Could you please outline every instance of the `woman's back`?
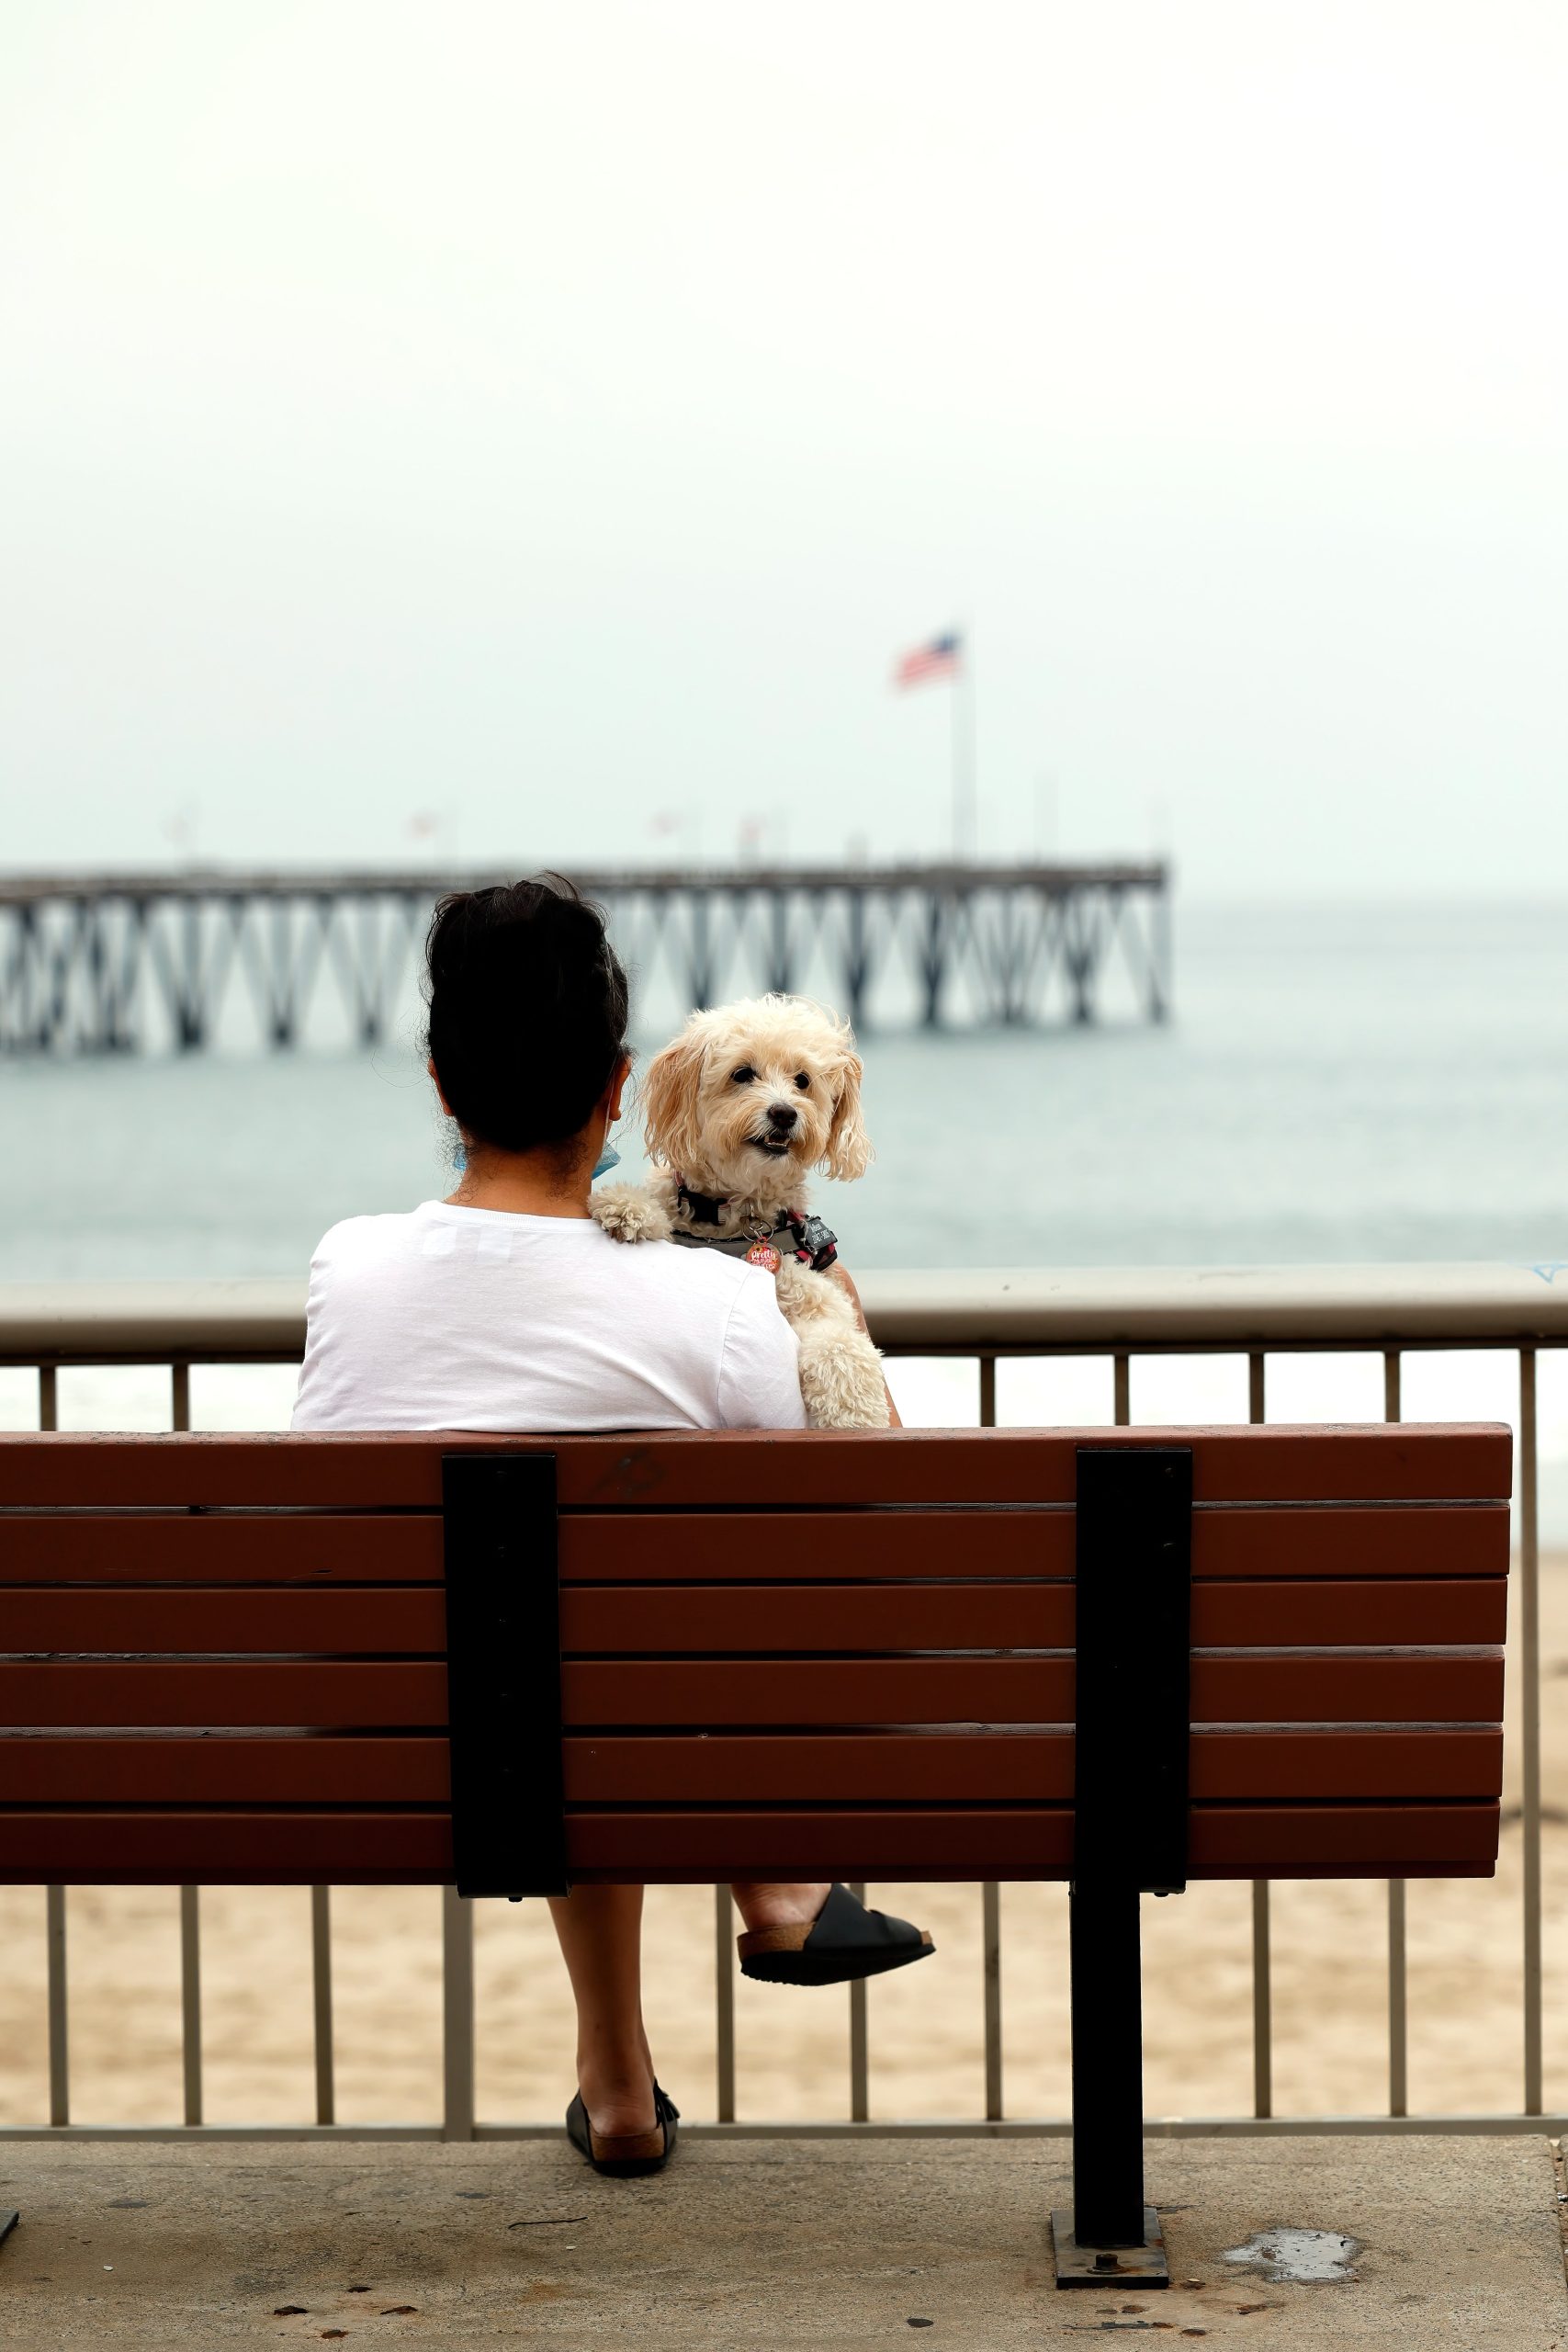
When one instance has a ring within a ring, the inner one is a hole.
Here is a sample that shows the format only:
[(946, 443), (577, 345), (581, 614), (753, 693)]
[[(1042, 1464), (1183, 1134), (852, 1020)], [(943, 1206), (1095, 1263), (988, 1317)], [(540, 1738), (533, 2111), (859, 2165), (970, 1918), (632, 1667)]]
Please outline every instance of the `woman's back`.
[(525, 1215), (430, 1201), (411, 1213), (349, 1218), (325, 1235), (311, 1263), (308, 1339), (293, 1425), (303, 1430), (453, 1429), (516, 1432), (804, 1425), (795, 1342), (767, 1272), (717, 1252), (612, 1241), (590, 1217)]

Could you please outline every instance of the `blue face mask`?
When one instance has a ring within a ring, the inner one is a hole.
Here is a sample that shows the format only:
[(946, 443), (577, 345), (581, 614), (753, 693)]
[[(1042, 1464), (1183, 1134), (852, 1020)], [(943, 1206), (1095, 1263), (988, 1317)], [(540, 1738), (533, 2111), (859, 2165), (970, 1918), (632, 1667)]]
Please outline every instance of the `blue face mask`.
[[(592, 1170), (591, 1182), (595, 1181), (620, 1164), (620, 1155), (606, 1140), (605, 1147)], [(456, 1148), (453, 1159), (454, 1170), (459, 1175), (465, 1172), (468, 1163), (466, 1151), (460, 1142)]]

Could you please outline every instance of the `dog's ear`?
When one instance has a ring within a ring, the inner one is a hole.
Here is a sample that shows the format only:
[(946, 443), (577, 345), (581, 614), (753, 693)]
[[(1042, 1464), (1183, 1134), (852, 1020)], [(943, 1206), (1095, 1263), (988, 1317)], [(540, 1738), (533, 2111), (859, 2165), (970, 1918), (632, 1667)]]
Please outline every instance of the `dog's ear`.
[(702, 1034), (691, 1023), (680, 1035), (653, 1057), (647, 1069), (641, 1089), (647, 1148), (652, 1159), (680, 1171), (699, 1160), (698, 1096), (705, 1048)]
[(847, 1182), (863, 1176), (874, 1154), (863, 1121), (861, 1107), (862, 1059), (848, 1047), (833, 1074), (835, 1105), (822, 1164), (829, 1175)]

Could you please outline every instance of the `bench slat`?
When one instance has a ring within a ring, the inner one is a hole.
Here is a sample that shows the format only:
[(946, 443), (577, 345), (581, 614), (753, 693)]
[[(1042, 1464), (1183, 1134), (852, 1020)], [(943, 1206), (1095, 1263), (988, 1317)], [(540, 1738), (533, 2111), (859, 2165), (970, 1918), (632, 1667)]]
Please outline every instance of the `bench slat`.
[[(561, 1520), (559, 1569), (563, 1582), (770, 1582), (781, 1577), (828, 1581), (890, 1577), (1071, 1578), (1076, 1522), (1069, 1508), (924, 1510), (796, 1511), (784, 1544), (765, 1555), (754, 1549), (754, 1521), (744, 1512), (669, 1513), (632, 1532), (615, 1513), (569, 1513)], [(43, 1512), (0, 1519), (0, 1585), (255, 1584), (288, 1587), (442, 1581), (441, 1521), (428, 1513), (293, 1514), (282, 1531), (276, 1514), (96, 1515)], [(1506, 1578), (1509, 1538), (1507, 1506), (1277, 1507), (1199, 1510), (1193, 1524), (1193, 1571), (1196, 1579)]]
[[(561, 1596), (561, 1640), (567, 1653), (882, 1651), (1071, 1647), (1074, 1638), (1074, 1588), (1066, 1584), (983, 1583), (865, 1584), (820, 1589), (771, 1585), (574, 1589)], [(0, 1615), (5, 1653), (442, 1653), (446, 1643), (445, 1597), (440, 1588), (216, 1590), (164, 1587), (146, 1590), (13, 1588)], [(1361, 1582), (1316, 1581), (1201, 1586), (1193, 1595), (1192, 1638), (1196, 1646), (1496, 1644), (1506, 1634), (1506, 1587), (1499, 1578)]]
[[(1198, 1501), (1505, 1499), (1511, 1487), (1511, 1437), (1498, 1427), (1363, 1424), (1348, 1427), (1056, 1431), (709, 1432), (694, 1446), (687, 1434), (550, 1438), (538, 1443), (557, 1455), (562, 1505), (625, 1508), (789, 1507), (807, 1490), (816, 1505), (1070, 1502), (1075, 1493), (1077, 1444), (1191, 1447)], [(0, 1434), (0, 1505), (439, 1507), (442, 1455), (507, 1443), (496, 1435), (227, 1436), (184, 1433), (157, 1436)]]
[[(1074, 1705), (1071, 1657), (895, 1659), (569, 1661), (562, 1670), (563, 1721), (576, 1726), (986, 1723), (1070, 1723)], [(283, 1659), (275, 1661), (31, 1661), (0, 1664), (0, 1718), (17, 1726), (293, 1724), (325, 1727), (438, 1725), (446, 1720), (446, 1676), (443, 1661)], [(1193, 1722), (1496, 1723), (1501, 1716), (1503, 1661), (1493, 1654), (1351, 1655), (1325, 1654), (1195, 1657), (1191, 1679)]]
[(363, 1587), (329, 1589), (204, 1589), (164, 1587), (145, 1589), (9, 1589), (0, 1605), (0, 1637), (6, 1653), (278, 1653), (443, 1654), (446, 1643), (446, 1597), (440, 1586)]
[[(819, 1661), (804, 1672), (789, 1661), (577, 1662), (563, 1668), (564, 1720), (570, 1724), (715, 1726), (749, 1724), (1070, 1723), (1074, 1678), (1071, 1657)], [(1190, 1675), (1193, 1722), (1495, 1723), (1501, 1716), (1503, 1670), (1500, 1657), (1483, 1655), (1195, 1657)]]
[[(702, 1740), (580, 1735), (565, 1741), (568, 1800), (573, 1804), (829, 1801), (1071, 1801), (1075, 1740), (1061, 1732), (716, 1736)], [(1196, 1733), (1190, 1751), (1193, 1799), (1496, 1799), (1501, 1790), (1502, 1733), (1488, 1730), (1256, 1732), (1237, 1729)]]
[[(1071, 1868), (1072, 1815), (1066, 1806), (1027, 1810), (948, 1809), (872, 1811), (580, 1813), (568, 1817), (568, 1857), (575, 1877), (704, 1882), (749, 1875), (866, 1877), (934, 1879), (1064, 1877)], [(210, 1812), (0, 1811), (0, 1883), (445, 1883), (453, 1869), (450, 1822), (444, 1814), (392, 1811)], [(1490, 1875), (1497, 1836), (1498, 1806), (1480, 1804), (1199, 1806), (1193, 1811), (1191, 1875)]]
[[(796, 1801), (1069, 1801), (1073, 1790), (1074, 1738), (1067, 1733), (756, 1734), (691, 1738), (573, 1734), (563, 1744), (567, 1799), (574, 1804)], [(0, 1784), (13, 1802), (112, 1804), (233, 1803), (340, 1805), (346, 1803), (443, 1804), (450, 1796), (446, 1742), (442, 1736), (84, 1736), (65, 1732), (0, 1737)], [(1500, 1730), (1256, 1732), (1235, 1728), (1193, 1735), (1190, 1783), (1195, 1799), (1495, 1799), (1501, 1790), (1502, 1736)]]
[[(742, 1876), (737, 1857), (745, 1853), (757, 1875), (807, 1878), (814, 1870), (844, 1878), (849, 1861), (876, 1854), (882, 1878), (1065, 1877), (1072, 1867), (1072, 1814), (1066, 1807), (1035, 1812), (927, 1811), (858, 1815), (852, 1811), (709, 1815), (666, 1812), (576, 1814), (568, 1820), (569, 1856), (583, 1876), (626, 1870), (632, 1854), (648, 1878)], [(1491, 1874), (1496, 1849), (1499, 1807), (1493, 1804), (1197, 1806), (1192, 1810), (1190, 1874), (1333, 1875)]]
[(355, 1728), (444, 1725), (446, 1719), (446, 1675), (444, 1662), (289, 1660), (265, 1663), (162, 1661), (28, 1662), (0, 1665), (0, 1719), (17, 1727), (58, 1725), (245, 1726), (258, 1724)]
[(139, 1585), (168, 1583), (316, 1586), (325, 1583), (441, 1583), (443, 1573), (442, 1523), (435, 1514), (292, 1514), (285, 1523), (276, 1514), (208, 1516), (190, 1512), (155, 1516), (77, 1515), (64, 1511), (0, 1518), (0, 1585)]
[[(792, 1516), (787, 1556), (752, 1556), (753, 1521), (743, 1512), (670, 1513), (629, 1534), (626, 1520), (613, 1513), (568, 1513), (561, 1521), (559, 1570), (563, 1582), (705, 1581), (838, 1580), (885, 1576), (1071, 1577), (1076, 1528), (1070, 1509), (922, 1510), (918, 1508), (877, 1511), (799, 1511)], [(0, 1521), (0, 1584), (271, 1584), (441, 1581), (441, 1521), (427, 1513), (294, 1514), (281, 1541), (276, 1516), (183, 1513), (147, 1517), (51, 1513)], [(1509, 1560), (1506, 1505), (1299, 1509), (1287, 1506), (1199, 1510), (1193, 1528), (1193, 1575), (1203, 1578), (1506, 1577)]]

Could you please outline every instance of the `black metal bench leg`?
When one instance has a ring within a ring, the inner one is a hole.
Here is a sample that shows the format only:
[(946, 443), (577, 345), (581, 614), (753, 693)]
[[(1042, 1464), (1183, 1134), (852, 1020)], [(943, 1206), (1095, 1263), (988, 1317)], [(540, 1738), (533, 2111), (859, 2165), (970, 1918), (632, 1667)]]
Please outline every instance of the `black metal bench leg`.
[(1190, 1448), (1122, 1446), (1078, 1448), (1076, 1528), (1075, 1824), (1071, 1933), (1074, 2210), (1052, 2212), (1058, 2285), (1169, 2283), (1156, 2215), (1144, 2202), (1140, 1926), (1140, 1892), (1170, 1893), (1185, 1885), (1188, 1860), (1190, 1566), (1192, 1459)]
[(1070, 1933), (1074, 2204), (1051, 2214), (1059, 2287), (1120, 2282), (1148, 2287), (1168, 2284), (1168, 2267), (1156, 2216), (1144, 2197), (1140, 1936), (1140, 1895), (1136, 1885), (1093, 1881), (1075, 1884), (1070, 1898)]

